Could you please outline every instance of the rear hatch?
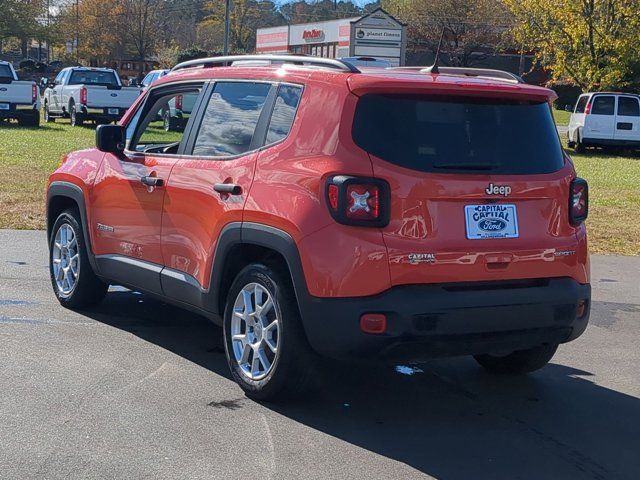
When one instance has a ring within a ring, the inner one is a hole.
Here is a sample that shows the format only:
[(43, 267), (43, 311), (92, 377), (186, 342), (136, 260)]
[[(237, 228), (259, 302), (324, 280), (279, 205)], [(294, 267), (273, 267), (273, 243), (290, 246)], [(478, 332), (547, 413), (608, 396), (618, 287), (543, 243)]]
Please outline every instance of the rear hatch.
[(524, 279), (570, 276), (577, 262), (575, 232), (568, 222), (569, 187), (574, 174), (572, 165), (564, 156), (547, 101), (529, 97), (490, 98), (476, 95), (433, 95), (428, 93), (386, 93), (378, 88), (372, 93), (362, 92), (356, 108), (352, 133), (355, 143), (370, 154), (374, 175), (389, 182), (391, 189), (391, 221), (382, 233), (388, 250), (392, 284), (431, 283)]

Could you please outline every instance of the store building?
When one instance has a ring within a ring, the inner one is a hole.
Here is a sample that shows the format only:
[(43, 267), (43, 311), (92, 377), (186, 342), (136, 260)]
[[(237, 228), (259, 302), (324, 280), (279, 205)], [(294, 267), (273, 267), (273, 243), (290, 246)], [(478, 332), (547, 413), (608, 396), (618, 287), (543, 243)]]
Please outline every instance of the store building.
[(256, 53), (288, 53), (303, 54), (331, 58), (365, 56), (388, 60), (392, 65), (403, 66), (405, 62), (406, 40), (406, 26), (380, 8), (365, 16), (320, 22), (258, 29), (256, 36)]

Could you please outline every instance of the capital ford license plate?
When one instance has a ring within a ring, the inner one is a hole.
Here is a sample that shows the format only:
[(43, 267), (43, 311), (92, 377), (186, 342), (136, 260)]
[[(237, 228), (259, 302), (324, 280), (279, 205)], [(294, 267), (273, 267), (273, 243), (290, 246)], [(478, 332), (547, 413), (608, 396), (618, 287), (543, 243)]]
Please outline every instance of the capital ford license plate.
[(512, 238), (518, 238), (519, 235), (516, 206), (512, 204), (486, 204), (482, 205), (465, 205), (466, 234), (468, 239)]
[(8, 110), (10, 109), (10, 105), (7, 103), (0, 103), (0, 110)]
[(119, 109), (117, 108), (108, 108), (108, 114), (111, 115), (118, 115), (119, 113)]

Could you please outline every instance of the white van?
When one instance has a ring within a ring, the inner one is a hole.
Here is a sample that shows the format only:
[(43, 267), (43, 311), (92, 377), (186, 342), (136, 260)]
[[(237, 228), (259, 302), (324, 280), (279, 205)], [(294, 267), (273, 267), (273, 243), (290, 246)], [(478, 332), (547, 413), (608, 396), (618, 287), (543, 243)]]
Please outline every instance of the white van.
[(585, 147), (640, 147), (640, 96), (632, 94), (602, 92), (598, 93), (587, 93), (580, 96), (570, 119), (568, 130), (568, 146), (578, 151), (583, 151)]

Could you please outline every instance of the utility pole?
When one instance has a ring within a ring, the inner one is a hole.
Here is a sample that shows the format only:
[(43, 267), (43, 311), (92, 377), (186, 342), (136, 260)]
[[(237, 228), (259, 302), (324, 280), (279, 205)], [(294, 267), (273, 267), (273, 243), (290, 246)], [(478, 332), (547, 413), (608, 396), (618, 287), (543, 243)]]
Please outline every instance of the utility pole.
[(226, 0), (225, 21), (224, 39), (223, 52), (225, 56), (229, 54), (229, 44), (230, 26), (231, 4), (231, 0)]
[(50, 24), (50, 0), (46, 0), (46, 23), (47, 27), (46, 44), (47, 49), (46, 50), (46, 59), (48, 65), (51, 61), (50, 56), (50, 41), (51, 37)]
[(79, 66), (79, 0), (76, 0), (76, 19), (75, 31), (76, 33), (75, 37), (76, 58), (76, 62)]

